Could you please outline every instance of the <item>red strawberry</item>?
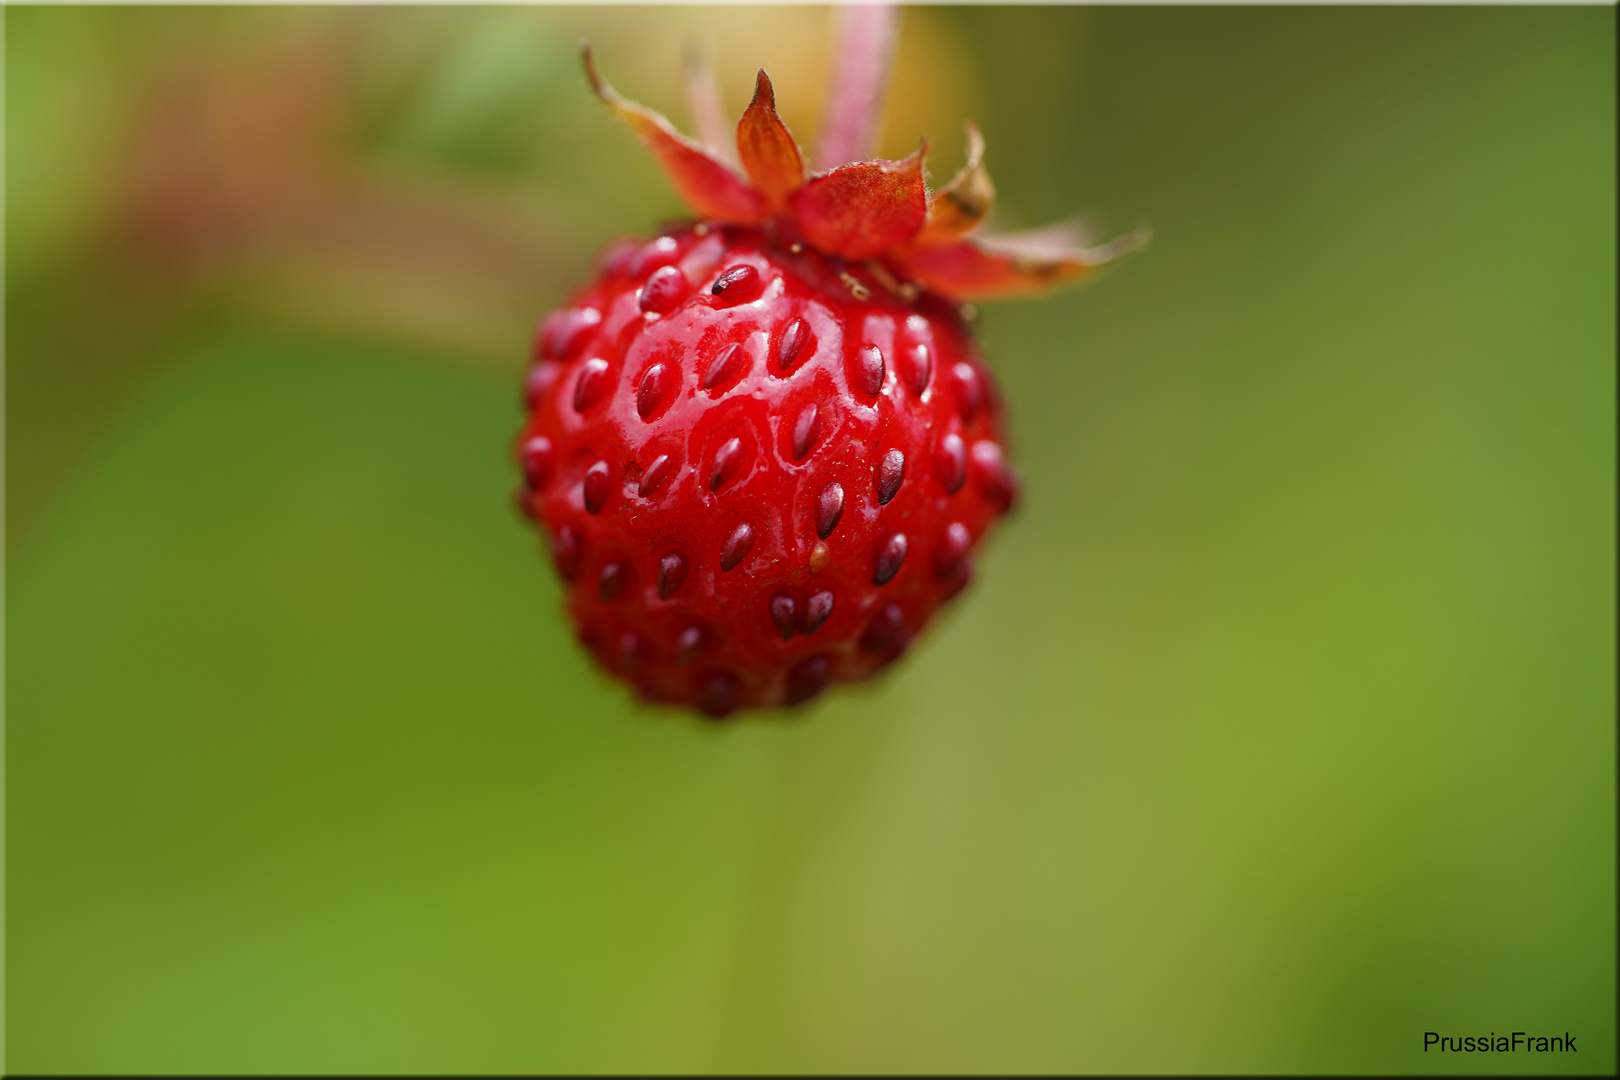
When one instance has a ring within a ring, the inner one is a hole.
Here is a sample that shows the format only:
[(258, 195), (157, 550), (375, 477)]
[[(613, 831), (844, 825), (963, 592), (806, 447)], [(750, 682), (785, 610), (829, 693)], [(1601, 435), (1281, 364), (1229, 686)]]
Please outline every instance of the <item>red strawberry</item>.
[(992, 193), (976, 131), (970, 129), (970, 162), (949, 186), (931, 194), (923, 184), (922, 151), (903, 161), (860, 161), (806, 178), (800, 150), (775, 112), (772, 88), (763, 71), (737, 132), (742, 176), (715, 153), (677, 134), (664, 118), (617, 96), (597, 75), (587, 50), (585, 63), (595, 89), (641, 136), (702, 220), (610, 249), (597, 276), (541, 324), (527, 386), (530, 415), (518, 445), (526, 484), (520, 502), (547, 532), (580, 637), (604, 666), (653, 701), (697, 707), (711, 714), (808, 701), (833, 681), (859, 681), (898, 657), (940, 606), (968, 583), (973, 548), (1016, 498), (1017, 481), (1004, 459), (1003, 402), (959, 313), (958, 302), (1031, 290), (1082, 273), (1131, 245), (1055, 251), (965, 237), (988, 212)]

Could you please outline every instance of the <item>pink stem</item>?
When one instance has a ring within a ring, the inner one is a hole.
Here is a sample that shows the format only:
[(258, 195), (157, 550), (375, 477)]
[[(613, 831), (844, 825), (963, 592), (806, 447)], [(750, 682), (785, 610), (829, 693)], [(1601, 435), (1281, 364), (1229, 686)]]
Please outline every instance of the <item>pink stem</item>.
[(898, 36), (899, 10), (893, 3), (852, 3), (836, 8), (833, 70), (815, 165), (819, 171), (870, 157), (875, 145)]

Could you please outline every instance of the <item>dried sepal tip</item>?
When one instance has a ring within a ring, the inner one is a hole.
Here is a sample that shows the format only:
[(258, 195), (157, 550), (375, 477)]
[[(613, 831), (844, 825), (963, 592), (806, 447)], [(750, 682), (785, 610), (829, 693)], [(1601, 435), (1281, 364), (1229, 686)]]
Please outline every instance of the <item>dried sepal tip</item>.
[(969, 122), (966, 126), (967, 160), (949, 184), (932, 192), (926, 223), (914, 242), (919, 247), (953, 241), (973, 231), (988, 218), (994, 206), (995, 190), (988, 172), (983, 163), (984, 140), (977, 126)]
[(1060, 284), (1078, 281), (1104, 265), (1145, 245), (1151, 234), (1144, 226), (1104, 244), (1086, 245), (1074, 238), (1072, 226), (1062, 226), (1023, 233), (969, 237), (957, 242), (912, 250), (897, 260), (906, 276), (923, 286), (962, 301), (996, 300), (1035, 295)]

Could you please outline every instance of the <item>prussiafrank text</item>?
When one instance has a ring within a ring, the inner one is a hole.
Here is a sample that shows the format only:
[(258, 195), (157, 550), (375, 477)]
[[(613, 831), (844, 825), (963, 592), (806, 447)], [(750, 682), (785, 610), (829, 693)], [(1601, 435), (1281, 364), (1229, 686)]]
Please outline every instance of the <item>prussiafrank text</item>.
[(1542, 1036), (1518, 1032), (1501, 1035), (1492, 1032), (1486, 1036), (1444, 1036), (1435, 1032), (1425, 1032), (1424, 1037), (1424, 1051), (1477, 1053), (1482, 1052), (1577, 1052), (1576, 1037), (1566, 1031), (1563, 1035)]

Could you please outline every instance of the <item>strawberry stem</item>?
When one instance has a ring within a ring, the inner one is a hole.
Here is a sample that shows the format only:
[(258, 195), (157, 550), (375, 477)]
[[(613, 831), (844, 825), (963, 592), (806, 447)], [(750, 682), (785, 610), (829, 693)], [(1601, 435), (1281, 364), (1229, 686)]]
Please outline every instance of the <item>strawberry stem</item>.
[(870, 157), (875, 144), (898, 37), (899, 9), (893, 3), (852, 3), (835, 8), (834, 61), (822, 133), (815, 164), (818, 169), (825, 170)]

